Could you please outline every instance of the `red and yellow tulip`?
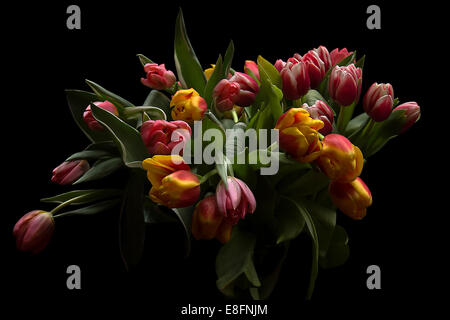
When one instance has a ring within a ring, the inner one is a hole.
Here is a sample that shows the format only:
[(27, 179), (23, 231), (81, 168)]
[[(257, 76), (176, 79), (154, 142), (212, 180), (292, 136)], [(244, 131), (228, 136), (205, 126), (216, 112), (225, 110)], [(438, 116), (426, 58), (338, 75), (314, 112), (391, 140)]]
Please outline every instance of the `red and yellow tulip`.
[(178, 90), (172, 98), (170, 103), (171, 115), (174, 120), (182, 120), (192, 124), (195, 121), (199, 121), (203, 119), (204, 114), (207, 110), (207, 106), (205, 101), (198, 93), (198, 92), (191, 88), (192, 89), (186, 89)]
[(351, 182), (344, 182), (332, 181), (329, 186), (329, 192), (332, 202), (346, 215), (353, 219), (359, 220), (366, 216), (366, 208), (372, 204), (372, 196), (370, 191), (366, 184), (358, 177)]

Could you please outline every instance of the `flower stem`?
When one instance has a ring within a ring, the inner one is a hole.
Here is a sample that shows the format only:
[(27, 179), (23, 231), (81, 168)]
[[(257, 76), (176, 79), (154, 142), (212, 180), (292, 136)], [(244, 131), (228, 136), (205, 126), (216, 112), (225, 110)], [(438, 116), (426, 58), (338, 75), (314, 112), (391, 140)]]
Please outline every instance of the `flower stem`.
[(52, 216), (57, 212), (60, 211), (60, 210), (76, 201), (81, 199), (87, 196), (85, 195), (80, 195), (82, 196), (75, 197), (64, 202), (60, 204), (52, 210), (51, 209), (50, 213)]
[(232, 117), (233, 115), (233, 120), (235, 123), (239, 122), (238, 116), (236, 111), (237, 110), (233, 109), (231, 111)]
[(216, 174), (217, 174), (217, 169), (215, 168), (205, 174), (200, 180), (200, 184), (202, 184), (207, 181), (210, 177)]

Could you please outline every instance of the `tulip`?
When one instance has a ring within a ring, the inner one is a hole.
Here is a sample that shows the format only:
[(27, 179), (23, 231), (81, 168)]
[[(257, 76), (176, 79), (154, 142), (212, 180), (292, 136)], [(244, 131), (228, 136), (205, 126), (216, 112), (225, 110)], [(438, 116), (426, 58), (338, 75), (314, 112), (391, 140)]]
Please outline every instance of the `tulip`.
[(366, 216), (366, 208), (372, 204), (372, 196), (370, 190), (362, 180), (359, 177), (351, 182), (344, 183), (336, 181), (332, 181), (329, 186), (329, 193), (332, 201), (343, 213), (353, 219), (359, 220)]
[(254, 195), (245, 183), (239, 179), (232, 177), (227, 177), (227, 188), (222, 180), (220, 181), (216, 189), (216, 197), (219, 213), (223, 215), (228, 222), (234, 225), (241, 219), (244, 219), (247, 213), (253, 213), (256, 208), (256, 201)]
[(408, 102), (400, 105), (395, 108), (394, 111), (397, 110), (405, 110), (404, 117), (405, 121), (403, 126), (401, 129), (400, 133), (403, 133), (410, 128), (413, 124), (419, 120), (421, 114), (419, 105), (415, 102)]
[(249, 75), (250, 75), (250, 71), (259, 81), (260, 79), (259, 70), (257, 65), (254, 61), (250, 60), (246, 60), (244, 66), (244, 72)]
[(324, 123), (320, 120), (311, 118), (308, 111), (302, 108), (292, 108), (280, 116), (274, 128), (279, 130), (279, 139), (280, 147), (293, 157), (296, 160), (300, 162), (310, 162), (315, 160), (320, 155), (322, 147), (319, 137), (318, 130), (323, 129)]
[(310, 79), (308, 73), (308, 68), (306, 63), (302, 61), (297, 61), (296, 59), (290, 58), (289, 60), (280, 72), (281, 80), (282, 78), (283, 93), (286, 98), (290, 100), (294, 100), (298, 99), (308, 92), (310, 88)]
[(323, 61), (325, 67), (325, 71), (328, 71), (333, 65), (331, 61), (331, 57), (329, 52), (325, 46), (320, 46), (317, 48), (313, 50), (318, 54), (319, 58)]
[(217, 109), (222, 112), (228, 111), (232, 109), (238, 99), (240, 92), (240, 85), (236, 82), (231, 81), (226, 79), (222, 79), (215, 87), (213, 93), (213, 97)]
[(76, 160), (74, 161), (68, 161), (64, 162), (57, 167), (52, 171), (53, 177), (52, 175), (51, 181), (60, 185), (69, 185), (77, 180), (85, 173), (90, 169), (89, 163), (85, 160)]
[(48, 212), (40, 210), (33, 210), (18, 220), (13, 229), (13, 234), (16, 239), (16, 245), (19, 250), (26, 251), (36, 254), (42, 251), (49, 243), (54, 231), (54, 221), (52, 215)]
[(210, 240), (216, 237), (220, 242), (225, 243), (230, 239), (231, 231), (233, 224), (229, 221), (221, 214), (219, 212), (215, 195), (210, 195), (201, 200), (195, 207), (192, 219), (192, 234), (196, 240)]
[(356, 179), (361, 173), (363, 166), (363, 156), (359, 148), (351, 143), (346, 137), (338, 134), (328, 134), (322, 141), (322, 145), (323, 147), (322, 152), (316, 162), (322, 171), (327, 176), (333, 181), (346, 182), (350, 182)]
[(181, 156), (177, 155), (156, 155), (151, 158), (145, 159), (142, 164), (143, 168), (147, 171), (147, 176), (152, 185), (149, 195), (152, 201), (166, 206), (170, 208), (177, 208), (186, 207), (194, 204), (197, 200), (200, 194), (200, 182), (197, 176), (190, 171), (189, 165), (186, 164)]
[(331, 66), (333, 66), (335, 65), (354, 52), (348, 52), (346, 48), (344, 48), (340, 50), (337, 48), (333, 50), (332, 50), (330, 54), (331, 62)]
[(324, 123), (324, 127), (318, 131), (323, 135), (327, 135), (332, 132), (333, 116), (333, 111), (325, 102), (321, 100), (317, 100), (313, 106), (309, 106), (305, 104), (301, 107), (305, 109), (309, 112), (311, 118), (320, 120)]
[(244, 73), (239, 72), (235, 72), (233, 76), (229, 80), (232, 82), (239, 84), (239, 92), (236, 99), (235, 104), (242, 107), (247, 107), (254, 103), (256, 96), (259, 91), (259, 87), (256, 81), (250, 76)]
[(215, 65), (213, 64), (211, 64), (211, 68), (208, 68), (204, 70), (204, 75), (205, 73), (206, 80), (210, 80), (209, 79), (213, 73), (215, 68)]
[[(83, 119), (90, 129), (94, 131), (99, 131), (104, 130), (103, 126), (94, 118), (90, 105), (85, 109), (85, 111), (83, 114)], [(109, 101), (105, 101), (103, 102), (97, 101), (97, 102), (92, 103), (98, 107), (110, 112), (117, 116), (119, 115), (117, 108), (111, 103)]]
[(317, 52), (313, 50), (311, 50), (303, 56), (302, 61), (307, 65), (308, 73), (309, 74), (311, 87), (315, 88), (318, 87), (322, 80), (325, 75), (326, 69), (325, 64), (320, 58)]
[(329, 86), (329, 94), (332, 99), (341, 106), (348, 106), (353, 103), (357, 103), (359, 99), (361, 90), (362, 76), (362, 70), (358, 68), (353, 64), (346, 66), (335, 66), (330, 75)]
[(150, 154), (155, 155), (167, 155), (171, 154), (173, 148), (180, 143), (184, 145), (191, 135), (191, 128), (186, 122), (178, 120), (169, 122), (164, 120), (147, 120), (142, 125), (140, 131), (142, 139)]
[(374, 121), (379, 122), (386, 120), (389, 116), (391, 114), (394, 101), (394, 94), (392, 86), (388, 83), (389, 84), (379, 84), (375, 82), (375, 83), (370, 86), (363, 99), (363, 107), (365, 111)]
[(141, 83), (150, 88), (158, 90), (163, 90), (171, 88), (176, 82), (176, 77), (172, 71), (166, 69), (164, 64), (159, 65), (154, 63), (149, 63), (144, 66), (144, 70), (146, 73), (146, 78), (141, 78)]
[(282, 61), (284, 60), (278, 59), (275, 63), (274, 65), (275, 67), (278, 71), (278, 72), (282, 72), (281, 71), (284, 67), (286, 64), (286, 62)]
[(171, 115), (174, 120), (182, 120), (192, 124), (195, 121), (199, 121), (203, 119), (204, 114), (207, 110), (207, 106), (205, 101), (198, 93), (198, 92), (191, 88), (192, 89), (186, 89), (178, 90), (172, 98), (170, 105), (171, 111)]

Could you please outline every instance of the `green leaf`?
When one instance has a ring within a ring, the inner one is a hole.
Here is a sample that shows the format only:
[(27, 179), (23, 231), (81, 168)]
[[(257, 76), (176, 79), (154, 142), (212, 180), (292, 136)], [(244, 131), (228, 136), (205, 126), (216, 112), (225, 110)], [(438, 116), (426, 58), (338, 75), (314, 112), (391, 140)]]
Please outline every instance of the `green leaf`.
[(107, 200), (96, 203), (89, 206), (65, 212), (60, 215), (62, 215), (66, 216), (75, 215), (88, 215), (95, 214), (109, 210), (115, 207), (120, 203), (120, 199), (110, 199), (112, 200)]
[(187, 35), (186, 29), (182, 12), (180, 8), (180, 10), (176, 20), (174, 47), (174, 56), (178, 77), (184, 88), (194, 88), (198, 93), (203, 93), (206, 85), (206, 78)]
[(78, 152), (73, 154), (64, 161), (86, 160), (98, 160), (98, 159), (111, 157), (111, 153), (107, 151), (103, 150), (84, 150), (80, 152)]
[(261, 83), (263, 83), (263, 79), (267, 79), (269, 80), (271, 84), (275, 85), (278, 89), (282, 90), (282, 82), (280, 74), (276, 68), (269, 62), (261, 56), (258, 56), (257, 61), (258, 68), (260, 75)]
[(233, 293), (233, 283), (240, 275), (245, 274), (255, 286), (259, 284), (253, 263), (253, 253), (256, 241), (256, 236), (252, 233), (244, 231), (237, 227), (234, 227), (231, 238), (226, 244), (221, 247), (216, 258), (216, 271), (218, 279), (217, 279), (216, 284), (219, 290), (229, 295)]
[(277, 237), (276, 242), (277, 244), (294, 239), (303, 231), (305, 224), (305, 220), (303, 216), (299, 212), (296, 206), (290, 201), (280, 201), (277, 209), (275, 212), (274, 217), (278, 223), (276, 223)]
[(326, 256), (322, 257), (321, 255), (319, 262), (321, 267), (326, 269), (335, 267), (343, 265), (347, 260), (349, 256), (348, 236), (344, 228), (336, 224), (333, 234)]
[(191, 206), (190, 207), (180, 208), (176, 208), (172, 209), (175, 213), (179, 220), (182, 225), (185, 232), (185, 257), (189, 256), (191, 248), (191, 243), (192, 217), (194, 209), (194, 208), (195, 207)]
[(305, 173), (303, 171), (299, 171), (299, 176), (295, 176), (291, 174), (286, 176), (278, 183), (281, 194), (288, 195), (297, 199), (305, 196), (312, 195), (318, 192), (326, 187), (329, 183), (329, 178), (322, 173), (314, 170), (310, 170)]
[(144, 187), (146, 179), (145, 174), (142, 170), (134, 169), (131, 172), (124, 194), (120, 213), (119, 232), (121, 257), (127, 270), (136, 265), (140, 261), (143, 251), (145, 236), (144, 203)]
[(66, 90), (66, 95), (69, 107), (73, 118), (75, 122), (81, 130), (87, 137), (91, 142), (100, 142), (110, 140), (110, 137), (108, 133), (104, 131), (94, 131), (90, 129), (83, 119), (83, 114), (86, 108), (93, 102), (99, 100), (95, 94), (89, 92), (78, 90)]
[(91, 189), (87, 190), (76, 190), (60, 194), (52, 197), (44, 198), (39, 201), (49, 203), (62, 203), (77, 197), (84, 196), (78, 200), (74, 201), (71, 205), (80, 205), (96, 201), (98, 201), (110, 198), (115, 197), (122, 194), (122, 190), (118, 189)]
[(143, 65), (141, 66), (145, 66), (147, 64), (153, 64), (154, 62), (150, 59), (142, 54), (137, 54), (138, 59), (139, 57), (140, 63)]
[(223, 70), (222, 56), (220, 54), (216, 63), (214, 70), (209, 79), (207, 82), (204, 92), (202, 97), (204, 98), (206, 102), (209, 109), (213, 112), (214, 112), (213, 108), (211, 108), (212, 106), (213, 93), (214, 89), (218, 82), (225, 78)]
[(150, 156), (142, 140), (140, 133), (135, 129), (111, 113), (92, 104), (91, 106), (93, 114), (96, 120), (104, 126), (109, 133), (121, 152), (123, 162), (129, 167), (133, 168), (140, 167), (142, 161)]
[(352, 142), (352, 138), (355, 138), (367, 124), (370, 118), (365, 112), (364, 112), (350, 120), (345, 130), (345, 136), (349, 138)]
[(227, 48), (224, 58), (223, 68), (223, 72), (224, 78), (227, 78), (230, 71), (232, 62), (234, 55), (234, 50), (235, 50), (233, 41), (231, 40), (228, 47)]
[(168, 121), (172, 120), (171, 116), (170, 107), (170, 100), (166, 95), (161, 92), (157, 90), (152, 90), (148, 95), (145, 100), (143, 104), (143, 106), (150, 106), (157, 107), (163, 110), (167, 117)]
[(103, 178), (109, 175), (117, 170), (123, 166), (123, 162), (121, 158), (113, 157), (114, 158), (101, 159), (95, 162), (93, 166), (76, 181), (72, 184), (77, 184), (90, 181), (98, 180)]
[(134, 106), (132, 103), (121, 97), (104, 88), (96, 83), (86, 79), (86, 82), (97, 96), (112, 103), (118, 110), (120, 114), (123, 110), (125, 108)]
[(302, 98), (302, 103), (305, 103), (309, 105), (307, 106), (311, 106), (314, 105), (317, 100), (321, 100), (322, 101), (327, 102), (325, 98), (316, 90), (312, 89), (310, 89)]

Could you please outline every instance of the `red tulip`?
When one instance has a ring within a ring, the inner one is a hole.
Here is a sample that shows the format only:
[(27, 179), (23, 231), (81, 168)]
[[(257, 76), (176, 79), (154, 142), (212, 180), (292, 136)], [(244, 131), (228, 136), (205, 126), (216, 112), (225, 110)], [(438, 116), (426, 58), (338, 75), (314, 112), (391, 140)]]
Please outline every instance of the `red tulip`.
[[(83, 116), (84, 123), (85, 122), (91, 130), (95, 131), (99, 131), (104, 130), (103, 126), (94, 118), (90, 105), (85, 109)], [(98, 107), (110, 112), (117, 116), (119, 115), (117, 108), (111, 103), (109, 101), (105, 101), (103, 102), (97, 101), (97, 102), (92, 103)]]
[(312, 50), (309, 51), (304, 55), (302, 59), (306, 64), (308, 69), (308, 73), (310, 78), (311, 87), (315, 88), (318, 87), (322, 80), (325, 74), (326, 70), (325, 64), (321, 59), (316, 51)]
[(163, 120), (148, 120), (143, 123), (140, 130), (141, 136), (143, 141), (151, 155), (170, 155), (174, 147), (180, 143), (184, 145), (191, 135), (191, 128), (186, 122), (179, 120), (170, 122)]
[(154, 63), (149, 63), (144, 66), (144, 70), (146, 73), (146, 78), (141, 78), (141, 83), (150, 88), (158, 90), (162, 90), (170, 88), (174, 85), (176, 81), (176, 77), (172, 71), (166, 69), (164, 64), (159, 65)]
[(52, 215), (48, 212), (40, 210), (34, 210), (22, 216), (14, 226), (13, 233), (16, 239), (16, 245), (19, 250), (24, 251), (28, 251), (34, 254), (41, 252), (49, 243), (54, 231), (54, 223)]
[(313, 50), (318, 54), (319, 58), (323, 61), (325, 67), (325, 71), (328, 71), (333, 65), (331, 61), (331, 57), (330, 54), (325, 46), (320, 46), (317, 48)]
[(215, 87), (213, 93), (213, 97), (215, 101), (215, 104), (218, 110), (222, 112), (228, 111), (232, 109), (238, 99), (240, 91), (240, 85), (236, 82), (231, 81), (226, 79), (222, 79)]
[(281, 71), (280, 74), (282, 81), (283, 89), (283, 93), (286, 98), (290, 100), (294, 100), (298, 99), (307, 93), (310, 88), (310, 78), (308, 72), (308, 68), (306, 63), (302, 61), (299, 61), (291, 57)]
[(237, 96), (235, 103), (237, 105), (243, 107), (249, 106), (255, 102), (256, 96), (259, 91), (259, 87), (257, 83), (253, 78), (248, 75), (244, 73), (239, 72), (235, 72), (233, 76), (228, 80), (230, 81), (239, 84), (239, 88), (240, 90)]
[(246, 60), (245, 63), (244, 68), (244, 72), (247, 74), (251, 73), (248, 71), (251, 71), (255, 77), (259, 80), (260, 79), (259, 70), (257, 65), (254, 61), (248, 60)]
[(354, 52), (348, 52), (346, 48), (344, 48), (340, 50), (337, 48), (333, 50), (332, 50), (330, 54), (331, 62), (331, 66), (333, 66), (335, 65)]
[(333, 112), (329, 106), (325, 102), (321, 100), (317, 100), (313, 106), (309, 106), (305, 104), (301, 107), (305, 109), (309, 112), (311, 118), (321, 120), (324, 124), (323, 129), (317, 130), (323, 135), (331, 134), (333, 122)]
[(380, 122), (386, 120), (389, 116), (391, 114), (394, 101), (394, 94), (392, 86), (388, 83), (387, 85), (383, 83), (379, 84), (375, 82), (368, 90), (365, 95), (363, 99), (363, 107), (366, 113), (375, 121)]
[(53, 175), (51, 181), (60, 185), (69, 185), (77, 180), (85, 173), (90, 169), (89, 163), (85, 160), (77, 160), (73, 161), (68, 161), (64, 162), (57, 167), (52, 171)]
[(421, 114), (419, 105), (415, 102), (408, 102), (400, 105), (395, 108), (394, 111), (397, 110), (405, 110), (404, 119), (405, 117), (405, 122), (400, 132), (401, 133), (403, 133), (410, 128), (413, 124), (419, 120)]
[(362, 78), (362, 70), (358, 68), (353, 64), (346, 66), (335, 66), (330, 75), (329, 86), (329, 94), (332, 99), (341, 106), (348, 106), (353, 103), (357, 103), (359, 99), (361, 90)]

